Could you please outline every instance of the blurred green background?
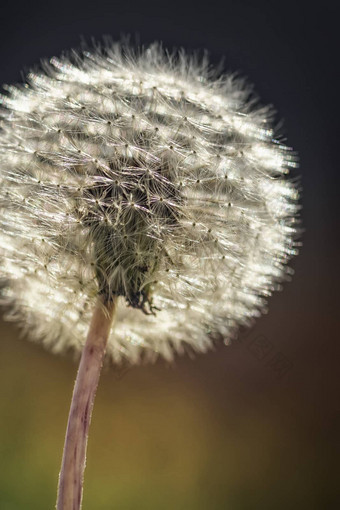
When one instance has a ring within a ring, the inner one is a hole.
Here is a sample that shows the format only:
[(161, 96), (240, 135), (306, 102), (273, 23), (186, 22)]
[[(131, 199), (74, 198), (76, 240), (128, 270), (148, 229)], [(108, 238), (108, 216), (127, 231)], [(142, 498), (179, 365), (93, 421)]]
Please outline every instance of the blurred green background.
[[(337, 361), (325, 343), (335, 328), (331, 313), (320, 322), (320, 306), (326, 304), (318, 293), (316, 282), (301, 277), (309, 270), (307, 253), (296, 265), (296, 279), (272, 299), (270, 313), (259, 320), (254, 328), (244, 333), (230, 347), (220, 346), (215, 351), (192, 360), (186, 358), (178, 359), (172, 367), (163, 363), (130, 369), (105, 369), (99, 385), (90, 432), (87, 465), (85, 475), (84, 510), (186, 509), (190, 510), (219, 509), (247, 510), (252, 509), (332, 509), (336, 507), (338, 481), (335, 466), (336, 417), (335, 412)], [(76, 367), (72, 360), (53, 356), (39, 346), (20, 338), (13, 324), (1, 324), (0, 361), (0, 510), (45, 510), (53, 508), (66, 424)]]

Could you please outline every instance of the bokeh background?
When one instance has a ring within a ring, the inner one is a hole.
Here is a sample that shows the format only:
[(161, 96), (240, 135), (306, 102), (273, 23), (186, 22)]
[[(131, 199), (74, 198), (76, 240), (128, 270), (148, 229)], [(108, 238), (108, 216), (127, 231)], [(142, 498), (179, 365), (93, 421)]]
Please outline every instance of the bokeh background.
[[(38, 63), (40, 58), (58, 55), (64, 49), (79, 46), (80, 36), (100, 38), (104, 33), (118, 39), (121, 34), (134, 34), (143, 44), (162, 39), (167, 47), (182, 46), (188, 49), (209, 49), (212, 63), (217, 63), (224, 57), (224, 70), (238, 70), (253, 83), (264, 104), (273, 102), (278, 112), (277, 121), (283, 120), (289, 143), (300, 155), (300, 168), (294, 175), (302, 175), (303, 197), (303, 245), (299, 257), (291, 263), (296, 273), (292, 282), (270, 300), (269, 314), (259, 319), (253, 329), (246, 331), (229, 347), (219, 346), (215, 351), (192, 360), (186, 358), (178, 359), (171, 367), (160, 361), (153, 366), (106, 370), (101, 378), (91, 426), (86, 473), (83, 510), (197, 510), (336, 509), (340, 502), (337, 471), (339, 450), (338, 377), (338, 282), (339, 251), (337, 225), (338, 166), (335, 162), (337, 127), (338, 82), (335, 78), (337, 57), (337, 11), (335, 3), (287, 2), (226, 0), (220, 5), (214, 0), (200, 4), (187, 2), (83, 1), (4, 3), (1, 11), (2, 27), (0, 34), (0, 83), (21, 82), (22, 71)], [(0, 322), (0, 510), (53, 510), (67, 417), (76, 369), (71, 359), (54, 356), (21, 337), (15, 325)]]

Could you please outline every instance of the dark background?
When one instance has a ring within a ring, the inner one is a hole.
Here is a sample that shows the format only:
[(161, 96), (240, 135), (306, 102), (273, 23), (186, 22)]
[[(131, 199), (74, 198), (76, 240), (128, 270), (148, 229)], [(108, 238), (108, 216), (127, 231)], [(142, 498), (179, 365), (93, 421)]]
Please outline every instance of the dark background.
[[(41, 58), (60, 54), (65, 49), (79, 46), (81, 36), (99, 39), (106, 33), (117, 39), (123, 34), (132, 34), (145, 44), (161, 39), (166, 47), (181, 46), (187, 49), (209, 49), (212, 64), (224, 58), (224, 70), (238, 70), (252, 82), (263, 103), (273, 103), (278, 111), (277, 121), (283, 119), (288, 142), (300, 155), (300, 169), (292, 175), (302, 175), (302, 218), (305, 231), (300, 255), (291, 263), (296, 272), (293, 281), (270, 300), (269, 314), (258, 320), (254, 328), (246, 332), (230, 347), (219, 346), (214, 353), (198, 356), (196, 360), (178, 359), (171, 368), (160, 362), (153, 366), (105, 371), (100, 382), (91, 429), (85, 483), (84, 510), (136, 509), (195, 510), (336, 509), (340, 499), (336, 463), (339, 452), (338, 376), (339, 354), (336, 350), (338, 331), (338, 245), (336, 224), (337, 174), (335, 151), (338, 121), (335, 111), (338, 101), (338, 17), (335, 3), (243, 1), (205, 2), (200, 5), (186, 2), (89, 1), (9, 3), (2, 6), (0, 40), (0, 83), (13, 83), (22, 80), (21, 71), (37, 64)], [(52, 356), (39, 346), (20, 338), (14, 324), (0, 323), (0, 509), (5, 510), (44, 510), (53, 508), (67, 416), (76, 367), (70, 359)]]

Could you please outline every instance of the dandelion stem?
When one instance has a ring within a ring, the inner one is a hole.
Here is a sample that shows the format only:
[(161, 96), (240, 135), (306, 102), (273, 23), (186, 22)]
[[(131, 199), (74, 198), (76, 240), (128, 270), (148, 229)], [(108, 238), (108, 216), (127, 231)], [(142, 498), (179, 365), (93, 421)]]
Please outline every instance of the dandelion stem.
[(57, 510), (79, 510), (81, 507), (83, 487), (83, 478), (85, 466), (88, 433), (95, 396), (108, 338), (116, 307), (116, 300), (107, 303), (100, 297), (93, 314), (86, 342), (82, 354), (73, 393), (69, 415), (58, 487)]

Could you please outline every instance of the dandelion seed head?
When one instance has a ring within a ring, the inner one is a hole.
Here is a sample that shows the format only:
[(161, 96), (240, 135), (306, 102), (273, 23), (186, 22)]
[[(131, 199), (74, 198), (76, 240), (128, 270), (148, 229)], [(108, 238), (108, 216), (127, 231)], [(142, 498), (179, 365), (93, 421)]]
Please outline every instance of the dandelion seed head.
[(297, 164), (294, 152), (274, 137), (271, 108), (256, 107), (246, 83), (235, 75), (215, 76), (207, 62), (180, 52), (169, 55), (157, 44), (136, 52), (118, 42), (53, 59), (43, 65), (45, 71), (31, 72), (24, 86), (10, 86), (1, 97), (0, 188), (0, 302), (8, 307), (7, 316), (20, 322), (31, 337), (56, 352), (71, 349), (78, 353), (82, 349), (92, 309), (99, 293), (107, 299), (119, 298), (117, 320), (106, 350), (114, 362), (154, 360), (160, 355), (170, 360), (175, 352), (194, 351), (205, 352), (218, 337), (228, 343), (241, 325), (248, 325), (265, 310), (267, 297), (290, 275), (286, 264), (296, 252), (298, 188), (286, 175)]

